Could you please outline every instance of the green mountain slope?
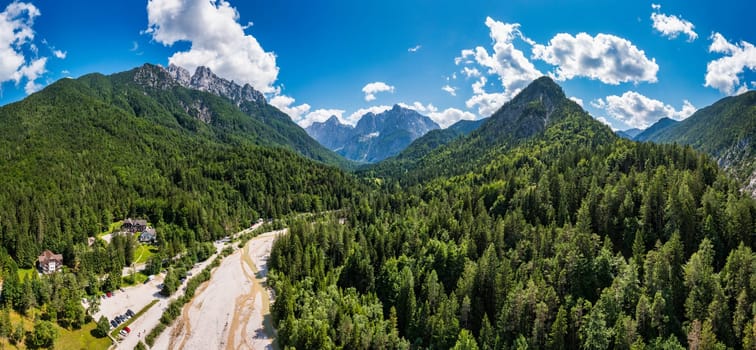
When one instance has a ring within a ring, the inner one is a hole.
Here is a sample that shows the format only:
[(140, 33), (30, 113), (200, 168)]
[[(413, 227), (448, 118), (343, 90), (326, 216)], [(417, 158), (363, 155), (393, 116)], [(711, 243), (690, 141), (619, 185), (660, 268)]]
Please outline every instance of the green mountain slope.
[(698, 150), (709, 154), (717, 160), (719, 164), (733, 174), (750, 193), (756, 194), (756, 148), (756, 91), (750, 91), (740, 95), (725, 98), (705, 108), (701, 109), (685, 120), (666, 127), (650, 136), (646, 140), (659, 143), (674, 143), (690, 145)]
[(466, 136), (458, 138), (447, 144), (433, 150), (423, 157), (395, 163), (389, 162), (364, 169), (363, 172), (372, 176), (394, 178), (408, 184), (420, 182), (440, 176), (457, 175), (485, 165), (498, 155), (529, 140), (546, 138), (556, 140), (563, 136), (569, 135), (565, 142), (583, 142), (596, 145), (611, 142), (618, 137), (608, 128), (598, 123), (578, 105), (566, 97), (561, 88), (548, 77), (542, 77), (533, 82), (510, 101), (505, 104), (478, 128)]
[(648, 141), (653, 139), (657, 137), (667, 129), (679, 123), (678, 121), (666, 117), (659, 120), (655, 123), (646, 129), (636, 135), (630, 139), (641, 142)]
[[(244, 102), (240, 104), (243, 112), (227, 99), (208, 93), (170, 84), (165, 88), (144, 85), (134, 82), (134, 75), (142, 69), (156, 70), (155, 66), (145, 66), (136, 70), (107, 77), (95, 74), (75, 80), (61, 80), (19, 102), (0, 108), (0, 229), (3, 247), (24, 266), (30, 266), (43, 247), (63, 252), (66, 259), (73, 258), (73, 244), (86, 242), (86, 238), (104, 230), (109, 223), (127, 217), (142, 217), (157, 225), (175, 225), (176, 231), (165, 230), (161, 237), (166, 243), (187, 244), (192, 240), (210, 240), (245, 226), (260, 216), (277, 216), (290, 212), (337, 208), (354, 187), (351, 178), (339, 170), (300, 156), (295, 151), (326, 161), (340, 159), (318, 145), (301, 130), (292, 128), (286, 115), (263, 103)], [(154, 82), (170, 82), (161, 78)]]

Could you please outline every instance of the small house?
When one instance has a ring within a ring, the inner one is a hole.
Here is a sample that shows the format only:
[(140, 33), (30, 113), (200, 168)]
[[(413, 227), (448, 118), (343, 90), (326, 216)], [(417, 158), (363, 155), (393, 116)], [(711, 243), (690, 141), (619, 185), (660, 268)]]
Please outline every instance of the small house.
[(157, 238), (156, 231), (155, 229), (151, 227), (147, 227), (139, 236), (139, 242), (144, 243), (149, 243), (153, 244), (157, 242)]
[(143, 232), (147, 227), (147, 221), (140, 219), (136, 219), (127, 218), (123, 222), (121, 229), (128, 232), (132, 233), (139, 232)]
[(63, 263), (63, 258), (62, 254), (55, 254), (49, 250), (45, 250), (38, 258), (39, 267), (43, 274), (48, 274), (60, 271), (62, 267)]

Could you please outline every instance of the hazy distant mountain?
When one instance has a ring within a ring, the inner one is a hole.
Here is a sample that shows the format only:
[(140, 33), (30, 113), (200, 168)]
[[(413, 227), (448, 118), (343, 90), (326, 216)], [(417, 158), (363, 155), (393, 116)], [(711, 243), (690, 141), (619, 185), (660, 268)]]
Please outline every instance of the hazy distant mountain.
[(441, 128), (433, 120), (410, 109), (396, 105), (391, 109), (375, 115), (371, 112), (364, 115), (354, 127), (342, 124), (334, 117), (322, 123), (314, 123), (305, 130), (323, 145), (348, 159), (361, 162), (373, 163), (395, 155), (402, 151), (413, 141), (430, 131)]
[(488, 118), (477, 120), (461, 120), (457, 122), (445, 129), (439, 129), (431, 131), (414, 141), (395, 158), (398, 160), (417, 160), (439, 147), (447, 144), (458, 138), (469, 134), (480, 127)]
[(669, 118), (662, 118), (652, 125), (635, 136), (633, 140), (642, 142), (645, 141), (651, 141), (660, 133), (664, 130), (680, 122)]
[(633, 139), (644, 130), (636, 128), (632, 128), (630, 129), (620, 131), (616, 131), (616, 134), (621, 137), (632, 140)]
[[(661, 143), (669, 143), (688, 144), (700, 151), (705, 152), (717, 159), (718, 163), (739, 179), (742, 185), (752, 194), (756, 194), (756, 91), (750, 91), (743, 94), (722, 99), (710, 106), (699, 110), (688, 118), (680, 122), (667, 123), (661, 126), (657, 126), (661, 121), (639, 135), (635, 138)], [(655, 131), (649, 132), (654, 127)]]
[(354, 135), (354, 127), (350, 125), (341, 123), (336, 116), (332, 116), (324, 122), (315, 122), (305, 129), (309, 135), (318, 141), (324, 146), (332, 150), (336, 150), (344, 146), (349, 139)]

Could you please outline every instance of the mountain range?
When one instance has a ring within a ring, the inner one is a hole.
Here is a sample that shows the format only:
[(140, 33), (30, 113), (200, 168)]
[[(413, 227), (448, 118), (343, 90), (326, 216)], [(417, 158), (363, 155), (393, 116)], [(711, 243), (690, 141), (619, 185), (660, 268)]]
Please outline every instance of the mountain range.
[(415, 140), (429, 132), (440, 128), (438, 124), (428, 117), (424, 116), (413, 110), (396, 105), (391, 109), (377, 114), (370, 112), (362, 116), (354, 127), (340, 123), (338, 119), (334, 116), (323, 122), (315, 122), (306, 128), (307, 133), (323, 145), (350, 160), (365, 163), (374, 163), (395, 155), (402, 151)]

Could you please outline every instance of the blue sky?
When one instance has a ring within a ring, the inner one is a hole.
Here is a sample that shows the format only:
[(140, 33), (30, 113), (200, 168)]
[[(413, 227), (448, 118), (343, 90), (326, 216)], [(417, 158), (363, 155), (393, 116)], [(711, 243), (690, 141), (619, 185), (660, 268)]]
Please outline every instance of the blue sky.
[(238, 1), (180, 0), (58, 1), (26, 0), (0, 3), (0, 105), (16, 101), (58, 79), (96, 72), (107, 74), (127, 70), (147, 62), (165, 65), (175, 63), (191, 69), (199, 65), (208, 66), (221, 77), (251, 84), (265, 93), (269, 100), (303, 126), (336, 115), (344, 122), (354, 123), (365, 111), (379, 111), (398, 102), (414, 108), (446, 126), (457, 120), (487, 117), (536, 77), (549, 74), (593, 115), (617, 129), (646, 127), (662, 117), (681, 119), (725, 96), (756, 88), (756, 31), (751, 21), (756, 5), (750, 1), (624, 1), (396, 1)]

